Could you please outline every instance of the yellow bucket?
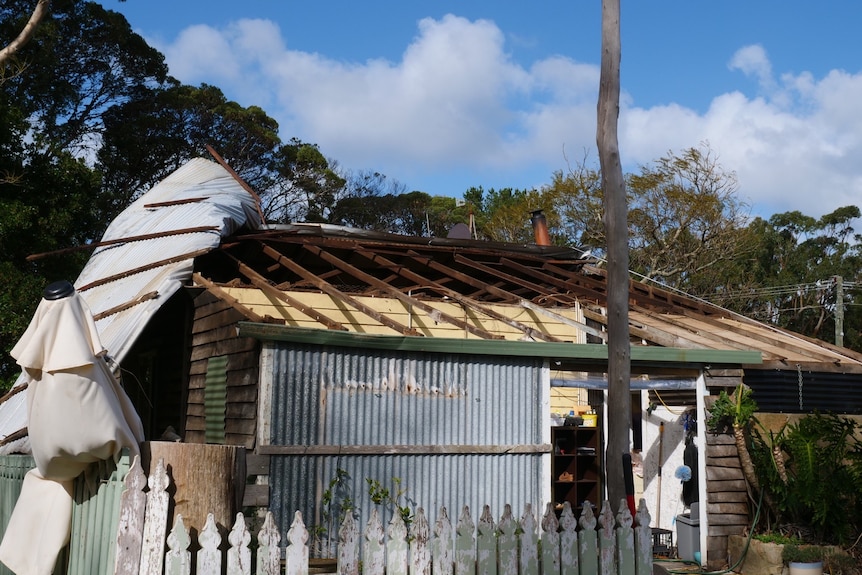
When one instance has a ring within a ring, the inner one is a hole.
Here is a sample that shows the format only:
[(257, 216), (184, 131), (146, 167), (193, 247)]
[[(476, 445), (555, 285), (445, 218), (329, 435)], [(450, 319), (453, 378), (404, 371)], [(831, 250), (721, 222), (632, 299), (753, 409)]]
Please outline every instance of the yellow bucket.
[(582, 414), (583, 424), (584, 427), (597, 427), (597, 414)]

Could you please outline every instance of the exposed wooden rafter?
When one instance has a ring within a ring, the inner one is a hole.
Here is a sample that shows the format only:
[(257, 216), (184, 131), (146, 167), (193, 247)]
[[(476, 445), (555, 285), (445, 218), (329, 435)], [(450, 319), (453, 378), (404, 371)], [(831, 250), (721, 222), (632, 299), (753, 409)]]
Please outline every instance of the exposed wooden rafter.
[(418, 331), (410, 327), (406, 326), (371, 308), (360, 301), (343, 292), (290, 259), (285, 257), (272, 247), (262, 243), (262, 251), (275, 261), (299, 276), (325, 293), (344, 302), (382, 324), (404, 335), (421, 336)]
[(504, 339), (499, 335), (493, 334), (470, 323), (454, 317), (420, 300), (407, 295), (350, 264), (316, 246), (305, 244), (304, 248), (322, 259), (344, 271), (354, 277), (375, 287), (384, 293), (388, 294), (409, 306), (413, 306), (427, 313), (432, 320), (446, 322), (484, 339)]

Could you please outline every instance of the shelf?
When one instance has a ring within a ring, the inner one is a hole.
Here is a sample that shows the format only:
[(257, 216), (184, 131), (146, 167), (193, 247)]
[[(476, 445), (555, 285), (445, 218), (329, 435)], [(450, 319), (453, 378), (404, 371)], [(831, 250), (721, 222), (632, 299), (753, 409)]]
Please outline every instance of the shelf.
[[(603, 492), (602, 485), (602, 452), (601, 431), (599, 427), (565, 426), (554, 426), (551, 431), (551, 440), (553, 445), (551, 490), (555, 507), (559, 512), (564, 502), (569, 502), (574, 512), (579, 515), (584, 502), (588, 501), (595, 507), (600, 506)], [(572, 480), (559, 480), (564, 475)]]

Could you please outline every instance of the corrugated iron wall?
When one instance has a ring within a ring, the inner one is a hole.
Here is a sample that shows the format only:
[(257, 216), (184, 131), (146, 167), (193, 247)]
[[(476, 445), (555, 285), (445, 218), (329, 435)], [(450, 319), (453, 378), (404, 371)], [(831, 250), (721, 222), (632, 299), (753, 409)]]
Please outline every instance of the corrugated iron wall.
[[(274, 357), (272, 445), (433, 446), (458, 445), (534, 445), (542, 443), (543, 421), (540, 384), (541, 360), (532, 359), (434, 354), (412, 354), (323, 347), (279, 345)], [(349, 475), (347, 495), (353, 500), (362, 526), (375, 506), (369, 495), (367, 478), (393, 489), (392, 478), (399, 478), (407, 492), (401, 502), (413, 508), (423, 507), (432, 520), (443, 505), (454, 522), (465, 504), (469, 505), (475, 521), (481, 512), (481, 505), (489, 504), (498, 519), (506, 502), (519, 517), (526, 502), (538, 506), (542, 493), (542, 453), (502, 454), (423, 454), (374, 454), (327, 456), (273, 456), (271, 470), (271, 504), (281, 530), (289, 528), (295, 510), (301, 510), (308, 526), (321, 523), (320, 498), (339, 468)]]

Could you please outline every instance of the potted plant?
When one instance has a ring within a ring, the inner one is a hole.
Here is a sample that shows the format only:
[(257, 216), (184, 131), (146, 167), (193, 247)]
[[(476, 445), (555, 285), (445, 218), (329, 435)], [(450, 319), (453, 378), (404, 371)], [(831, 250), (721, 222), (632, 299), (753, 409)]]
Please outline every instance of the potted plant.
[(824, 551), (823, 547), (816, 545), (807, 545), (785, 544), (782, 553), (782, 560), (789, 566), (789, 570), (790, 575), (822, 575), (823, 571), (823, 565)]

